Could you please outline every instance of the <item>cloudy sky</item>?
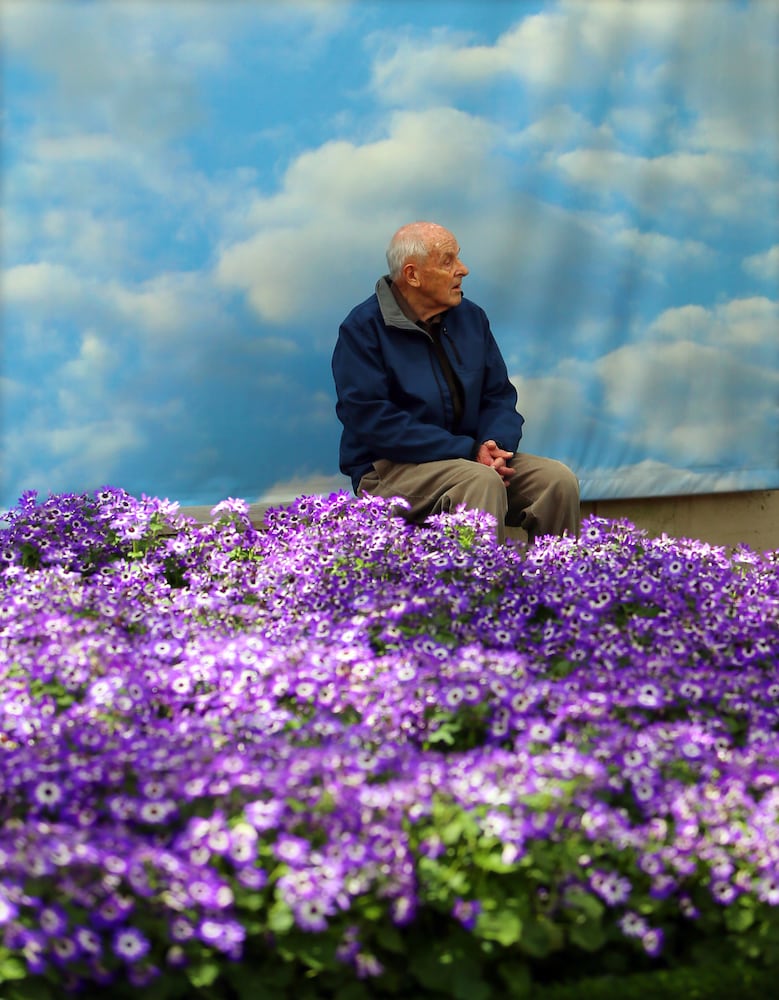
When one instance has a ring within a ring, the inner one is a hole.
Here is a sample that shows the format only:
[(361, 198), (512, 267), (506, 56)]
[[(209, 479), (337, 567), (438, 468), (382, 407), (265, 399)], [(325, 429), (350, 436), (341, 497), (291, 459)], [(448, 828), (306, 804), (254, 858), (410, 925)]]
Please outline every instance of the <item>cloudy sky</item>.
[(576, 469), (586, 499), (779, 487), (779, 4), (773, 0), (414, 0), (168, 0), (1, 0), (2, 133), (2, 507), (28, 489), (78, 492), (109, 484), (190, 504), (212, 504), (227, 496), (276, 500), (349, 487), (339, 472), (330, 356), (340, 321), (385, 272), (384, 249), (393, 230), (413, 219), (433, 219), (454, 230), (469, 268), (465, 293), (486, 309), (520, 395), (525, 449), (563, 459)]

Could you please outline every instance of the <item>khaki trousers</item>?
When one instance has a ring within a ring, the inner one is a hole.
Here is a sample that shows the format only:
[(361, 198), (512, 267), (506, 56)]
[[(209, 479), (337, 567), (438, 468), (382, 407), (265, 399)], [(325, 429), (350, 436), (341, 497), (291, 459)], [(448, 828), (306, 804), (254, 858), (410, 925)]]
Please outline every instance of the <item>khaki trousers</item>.
[(412, 508), (403, 514), (414, 521), (422, 521), (430, 514), (452, 511), (462, 505), (489, 513), (495, 517), (498, 541), (504, 541), (506, 527), (521, 527), (532, 541), (536, 536), (546, 534), (578, 536), (580, 521), (579, 483), (573, 472), (560, 461), (517, 452), (509, 463), (516, 471), (507, 486), (495, 469), (471, 460), (457, 459), (410, 464), (379, 460), (361, 479), (357, 492), (388, 498), (400, 497), (408, 501)]

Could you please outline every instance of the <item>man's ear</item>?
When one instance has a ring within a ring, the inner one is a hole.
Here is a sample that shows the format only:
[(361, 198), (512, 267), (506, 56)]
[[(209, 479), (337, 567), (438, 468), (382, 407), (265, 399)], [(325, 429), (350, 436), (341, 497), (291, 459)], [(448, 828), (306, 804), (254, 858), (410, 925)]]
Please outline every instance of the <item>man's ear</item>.
[(402, 271), (406, 284), (413, 287), (418, 287), (420, 283), (420, 279), (418, 273), (416, 264), (412, 262), (408, 262), (403, 266)]

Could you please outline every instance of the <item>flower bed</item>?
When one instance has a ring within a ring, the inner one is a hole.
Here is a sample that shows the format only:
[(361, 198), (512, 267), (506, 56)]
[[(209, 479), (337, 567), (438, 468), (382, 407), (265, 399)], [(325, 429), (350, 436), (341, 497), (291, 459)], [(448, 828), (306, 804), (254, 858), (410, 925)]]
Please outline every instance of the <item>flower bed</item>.
[(779, 955), (779, 556), (647, 536), (628, 523), (587, 519), (580, 540), (543, 538), (533, 547), (495, 545), (487, 517), (464, 511), (412, 528), (377, 499), (307, 497), (268, 513), (262, 530), (252, 527), (243, 501), (224, 501), (209, 526), (187, 521), (167, 502), (107, 489), (85, 496), (22, 497), (0, 535), (0, 978), (4, 997), (56, 997), (82, 988), (88, 995), (252, 997), (521, 997), (587, 974), (685, 966), (716, 957), (759, 966)]

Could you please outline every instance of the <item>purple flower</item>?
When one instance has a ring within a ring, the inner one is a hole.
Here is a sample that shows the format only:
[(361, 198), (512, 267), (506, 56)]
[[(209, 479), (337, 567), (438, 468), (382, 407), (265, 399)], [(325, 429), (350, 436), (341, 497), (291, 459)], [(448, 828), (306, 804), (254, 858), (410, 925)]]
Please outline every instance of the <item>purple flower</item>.
[(613, 872), (596, 871), (590, 877), (589, 881), (592, 888), (608, 905), (613, 906), (626, 902), (630, 895), (632, 888), (630, 880)]
[(6, 924), (15, 918), (18, 912), (17, 908), (3, 893), (0, 887), (0, 926)]
[(132, 910), (134, 906), (133, 900), (126, 896), (112, 895), (98, 906), (94, 914), (94, 921), (100, 928), (106, 928), (114, 926), (124, 919)]
[(80, 950), (86, 954), (95, 956), (101, 954), (102, 950), (102, 942), (100, 937), (91, 927), (81, 927), (76, 929), (74, 936)]
[(482, 907), (479, 900), (475, 900), (457, 899), (452, 908), (452, 914), (459, 923), (468, 930), (472, 930), (475, 926)]
[(300, 837), (283, 834), (277, 840), (274, 846), (274, 852), (279, 859), (290, 865), (299, 865), (303, 863), (310, 853), (310, 846), (307, 840)]
[(661, 953), (664, 940), (664, 935), (662, 930), (657, 928), (648, 928), (641, 936), (641, 943), (644, 950), (650, 957), (656, 957)]
[(212, 918), (206, 918), (201, 922), (197, 932), (203, 942), (235, 957), (239, 957), (241, 948), (245, 938), (245, 931), (242, 925), (234, 920), (219, 920)]
[(137, 963), (147, 955), (150, 949), (150, 941), (136, 928), (127, 927), (119, 929), (114, 933), (111, 944), (114, 955), (128, 963)]
[(643, 938), (644, 935), (648, 933), (649, 929), (646, 919), (633, 911), (628, 911), (618, 920), (618, 925), (624, 934), (629, 937)]
[(324, 931), (327, 927), (327, 919), (333, 912), (333, 907), (324, 900), (318, 898), (302, 899), (293, 909), (296, 923), (303, 930), (315, 932)]
[(38, 919), (41, 930), (49, 937), (57, 937), (65, 933), (68, 925), (68, 919), (66, 913), (61, 907), (49, 904), (40, 909)]
[(735, 885), (725, 880), (720, 879), (712, 882), (710, 889), (712, 897), (719, 903), (723, 905), (728, 905), (736, 899), (739, 893)]
[(61, 802), (63, 798), (63, 791), (60, 785), (52, 781), (42, 781), (37, 784), (33, 790), (33, 796), (37, 803), (44, 806), (49, 807), (55, 806)]
[[(98, 983), (121, 956), (134, 983), (156, 974), (149, 952), (186, 962), (188, 949), (207, 945), (232, 958), (241, 953), (243, 906), (283, 902), (301, 934), (347, 925), (338, 954), (362, 976), (381, 969), (359, 937), (358, 914), (368, 904), (398, 924), (413, 918), (426, 898), (441, 898), (435, 873), (451, 859), (464, 885), (477, 885), (470, 864), (477, 849), (497, 880), (540, 850), (575, 843), (584, 890), (608, 904), (604, 918), (653, 956), (663, 947), (657, 914), (696, 918), (689, 895), (726, 904), (741, 892), (775, 906), (779, 881), (779, 760), (772, 736), (779, 725), (779, 596), (775, 558), (744, 554), (738, 563), (714, 546), (647, 537), (628, 523), (591, 519), (579, 540), (541, 539), (532, 548), (497, 546), (485, 519), (466, 511), (440, 516), (423, 531), (391, 516), (385, 502), (344, 496), (304, 498), (269, 516), (262, 532), (249, 525), (243, 501), (226, 501), (208, 526), (178, 522), (169, 504), (107, 488), (92, 496), (21, 500), (0, 540), (0, 741), (3, 818), (0, 822), (0, 917), (7, 945), (42, 970), (48, 955), (63, 980), (78, 968)], [(469, 930), (478, 918), (479, 899), (453, 899), (450, 913)], [(566, 896), (563, 883), (533, 897), (541, 907)], [(453, 738), (428, 750), (436, 730)], [(37, 914), (35, 935), (20, 926)]]

